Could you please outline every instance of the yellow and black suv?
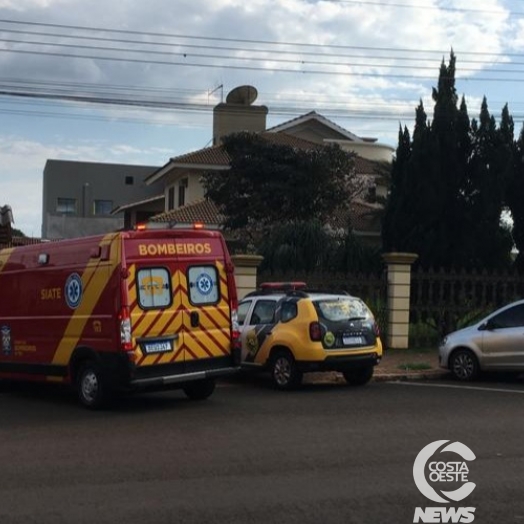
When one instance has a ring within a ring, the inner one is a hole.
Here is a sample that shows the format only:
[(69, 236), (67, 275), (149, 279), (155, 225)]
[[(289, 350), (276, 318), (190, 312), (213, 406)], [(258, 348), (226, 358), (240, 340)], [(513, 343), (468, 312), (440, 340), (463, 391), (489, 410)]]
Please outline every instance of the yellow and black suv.
[(371, 311), (361, 299), (347, 294), (338, 294), (308, 291), (304, 282), (262, 284), (260, 290), (250, 293), (239, 303), (238, 316), (241, 332), (242, 356), (242, 368), (268, 370), (276, 387), (283, 390), (292, 389), (300, 385), (304, 372), (334, 371), (341, 372), (349, 385), (364, 385), (372, 378), (375, 365), (379, 364), (383, 351), (377, 324)]

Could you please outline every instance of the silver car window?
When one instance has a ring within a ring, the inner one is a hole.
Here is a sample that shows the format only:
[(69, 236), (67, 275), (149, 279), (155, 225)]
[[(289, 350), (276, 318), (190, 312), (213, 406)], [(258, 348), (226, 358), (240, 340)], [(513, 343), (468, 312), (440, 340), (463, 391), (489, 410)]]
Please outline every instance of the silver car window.
[(505, 328), (520, 327), (524, 326), (524, 304), (520, 304), (504, 311), (495, 316), (490, 319), (490, 323), (497, 328)]

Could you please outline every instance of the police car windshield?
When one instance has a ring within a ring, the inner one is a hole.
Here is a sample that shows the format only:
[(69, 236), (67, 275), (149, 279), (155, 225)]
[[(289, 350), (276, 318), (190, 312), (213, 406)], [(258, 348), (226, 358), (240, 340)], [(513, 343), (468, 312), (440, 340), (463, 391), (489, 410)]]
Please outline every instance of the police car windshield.
[(315, 302), (315, 306), (320, 317), (332, 321), (363, 320), (369, 318), (370, 313), (367, 307), (363, 301), (354, 297), (341, 298), (323, 299)]

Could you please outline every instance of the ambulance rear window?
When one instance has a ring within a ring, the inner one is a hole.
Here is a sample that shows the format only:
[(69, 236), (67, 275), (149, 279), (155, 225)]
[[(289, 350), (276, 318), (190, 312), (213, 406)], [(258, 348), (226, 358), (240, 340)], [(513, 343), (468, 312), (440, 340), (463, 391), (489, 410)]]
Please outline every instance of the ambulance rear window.
[(192, 304), (197, 305), (201, 305), (216, 304), (219, 300), (220, 295), (218, 273), (215, 266), (193, 266), (188, 269), (189, 293), (189, 297)]
[(143, 268), (138, 270), (137, 275), (138, 299), (139, 304), (142, 309), (165, 308), (171, 305), (172, 296), (169, 271), (165, 268)]

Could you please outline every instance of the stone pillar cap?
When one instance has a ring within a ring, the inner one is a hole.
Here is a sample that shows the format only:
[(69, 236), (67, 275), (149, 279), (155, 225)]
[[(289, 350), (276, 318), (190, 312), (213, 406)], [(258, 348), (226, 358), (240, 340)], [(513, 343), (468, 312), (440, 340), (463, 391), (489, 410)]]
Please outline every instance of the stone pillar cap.
[(390, 253), (384, 253), (382, 256), (384, 260), (387, 264), (407, 264), (411, 265), (418, 259), (418, 255), (414, 253), (400, 252), (392, 252)]

